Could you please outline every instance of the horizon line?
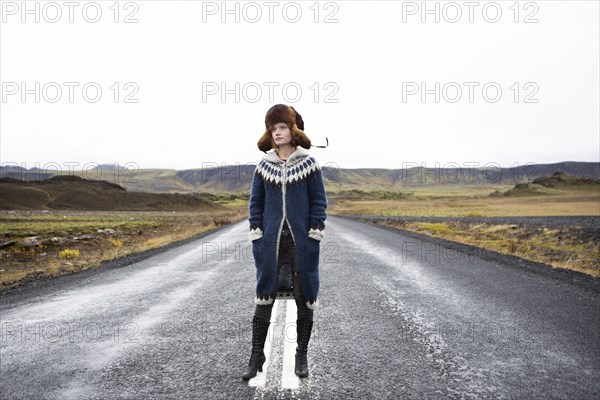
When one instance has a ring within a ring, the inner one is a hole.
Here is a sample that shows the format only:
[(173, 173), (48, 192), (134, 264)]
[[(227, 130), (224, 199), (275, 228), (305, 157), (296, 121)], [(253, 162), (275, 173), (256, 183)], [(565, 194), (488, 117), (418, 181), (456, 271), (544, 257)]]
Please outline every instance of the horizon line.
[[(426, 163), (401, 167), (392, 168), (386, 167), (345, 167), (330, 163), (319, 163), (322, 168), (336, 168), (350, 170), (364, 169), (389, 170), (399, 170), (416, 168), (435, 169), (488, 169), (499, 168), (506, 169), (530, 166), (533, 165), (551, 165), (565, 163), (593, 163), (600, 164), (600, 160), (596, 161), (576, 161), (569, 160), (565, 161), (549, 162), (544, 163), (530, 162), (508, 166), (491, 165), (494, 163), (481, 164), (475, 161), (469, 161), (462, 164), (455, 162), (446, 163), (445, 166), (435, 165), (431, 166)], [(140, 167), (132, 162), (122, 164), (116, 163), (94, 163), (93, 167), (86, 169), (80, 169), (68, 168), (67, 170), (71, 172), (80, 172), (88, 170), (104, 169), (101, 167), (112, 167), (116, 165), (122, 170), (140, 171), (143, 170), (171, 170), (178, 171), (211, 169), (236, 166), (243, 167), (251, 165), (256, 165), (259, 163), (253, 162), (229, 164), (225, 163), (204, 163), (211, 165), (177, 169), (169, 167)], [(18, 164), (13, 162), (0, 163), (0, 168), (18, 167), (28, 171), (63, 171), (58, 168), (40, 168), (39, 163), (36, 166), (29, 168), (24, 167), (25, 163)], [(45, 165), (59, 166), (58, 163), (53, 162)], [(136, 165), (137, 169), (131, 168), (123, 168), (128, 165), (130, 166)], [(449, 164), (456, 164), (456, 166), (446, 166)], [(480, 165), (473, 166), (473, 162)], [(68, 166), (74, 163), (69, 162)], [(407, 163), (417, 164), (410, 162), (404, 162)]]

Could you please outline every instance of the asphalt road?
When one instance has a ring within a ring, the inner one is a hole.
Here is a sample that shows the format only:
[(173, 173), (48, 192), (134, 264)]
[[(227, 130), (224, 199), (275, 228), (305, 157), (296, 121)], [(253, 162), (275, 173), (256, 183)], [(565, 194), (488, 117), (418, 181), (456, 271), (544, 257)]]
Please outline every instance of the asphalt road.
[(300, 381), (293, 373), (293, 352), (295, 336), (295, 310), (293, 301), (276, 301), (268, 343), (266, 370), (248, 383), (240, 378), (249, 359), (255, 273), (246, 221), (224, 228), (203, 237), (120, 268), (108, 267), (32, 285), (1, 296), (0, 398), (7, 399), (242, 399), (247, 398), (398, 399), (600, 399), (600, 280), (460, 245), (346, 219), (329, 217), (321, 249), (321, 291), (308, 356), (310, 376)]

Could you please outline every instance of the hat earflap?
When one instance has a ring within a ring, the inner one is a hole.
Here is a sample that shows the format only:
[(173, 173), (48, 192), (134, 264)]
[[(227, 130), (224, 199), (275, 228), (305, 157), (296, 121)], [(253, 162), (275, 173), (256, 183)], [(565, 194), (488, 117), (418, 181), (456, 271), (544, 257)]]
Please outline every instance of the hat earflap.
[(257, 144), (260, 151), (266, 152), (272, 148), (271, 140), (270, 131), (267, 129), (260, 138)]
[(311, 142), (310, 140), (304, 132), (298, 128), (298, 126), (294, 123), (291, 128), (291, 132), (297, 145), (309, 150), (311, 146)]

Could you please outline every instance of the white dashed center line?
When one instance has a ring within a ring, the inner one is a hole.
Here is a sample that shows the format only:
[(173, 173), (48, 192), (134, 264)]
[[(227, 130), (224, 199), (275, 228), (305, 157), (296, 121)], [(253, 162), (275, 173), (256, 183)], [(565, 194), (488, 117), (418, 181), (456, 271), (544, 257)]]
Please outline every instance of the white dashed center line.
[[(276, 370), (277, 364), (275, 346), (283, 346), (281, 378), (281, 388), (286, 389), (297, 390), (301, 384), (299, 378), (295, 373), (295, 356), (297, 341), (296, 325), (297, 313), (297, 307), (294, 300), (276, 300), (274, 304), (271, 316), (271, 320), (264, 349), (266, 359), (262, 372), (258, 372), (256, 376), (248, 381), (249, 386), (264, 388), (267, 381), (267, 374), (271, 371), (271, 375), (275, 375), (279, 372)], [(285, 307), (281, 313), (285, 320), (282, 330), (281, 322), (277, 322), (280, 307)], [(270, 382), (277, 381), (270, 378)]]
[(283, 336), (284, 346), (282, 375), (281, 384), (283, 389), (298, 389), (299, 385), (299, 379), (295, 372), (295, 362), (296, 342), (297, 336), (296, 329), (297, 307), (294, 300), (286, 300), (286, 319), (284, 327)]

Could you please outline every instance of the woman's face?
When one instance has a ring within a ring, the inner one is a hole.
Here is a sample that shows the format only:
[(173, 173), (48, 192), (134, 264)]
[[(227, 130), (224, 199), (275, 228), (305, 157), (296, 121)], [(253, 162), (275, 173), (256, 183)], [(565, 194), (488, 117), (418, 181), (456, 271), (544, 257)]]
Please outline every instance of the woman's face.
[(271, 134), (274, 140), (275, 144), (279, 147), (286, 144), (290, 144), (292, 139), (290, 130), (287, 124), (283, 123), (277, 123), (273, 126)]

